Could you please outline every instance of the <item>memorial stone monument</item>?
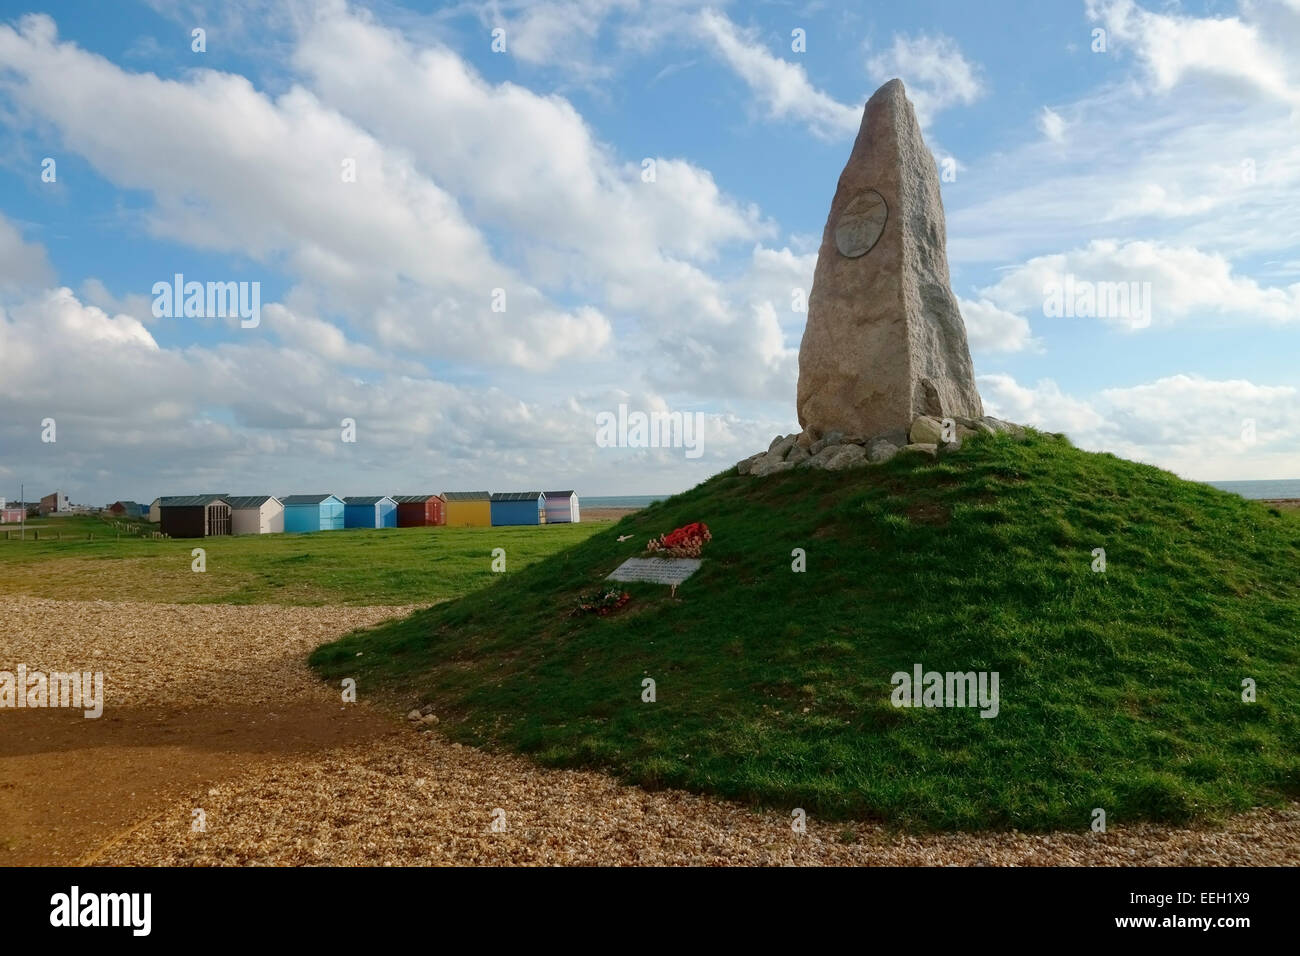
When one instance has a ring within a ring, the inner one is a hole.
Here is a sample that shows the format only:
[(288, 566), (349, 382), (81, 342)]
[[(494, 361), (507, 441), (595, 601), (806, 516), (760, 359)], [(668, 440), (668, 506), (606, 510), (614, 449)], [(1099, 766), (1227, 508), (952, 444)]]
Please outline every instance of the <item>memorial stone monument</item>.
[(961, 437), (979, 432), (1020, 431), (1019, 427), (984, 416), (962, 318), (951, 289), (946, 254), (946, 227), (935, 160), (925, 143), (902, 82), (894, 78), (875, 92), (867, 103), (860, 129), (832, 200), (819, 251), (800, 351), (796, 410), (802, 432), (774, 439), (769, 450), (738, 463), (740, 474), (760, 475), (802, 466), (837, 470), (884, 460), (904, 447), (934, 455), (942, 447), (959, 447)]

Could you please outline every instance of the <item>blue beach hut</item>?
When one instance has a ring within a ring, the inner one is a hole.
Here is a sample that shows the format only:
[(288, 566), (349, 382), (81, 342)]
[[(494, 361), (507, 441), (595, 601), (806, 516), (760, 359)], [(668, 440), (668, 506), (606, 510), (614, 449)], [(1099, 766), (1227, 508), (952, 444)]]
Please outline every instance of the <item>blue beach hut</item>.
[(386, 496), (351, 496), (343, 499), (345, 504), (344, 517), (344, 527), (349, 528), (384, 528), (397, 526), (397, 504), (393, 498)]
[(546, 517), (544, 496), (541, 491), (533, 492), (501, 493), (493, 494), (490, 500), (491, 526), (536, 525), (545, 523)]
[(281, 499), (284, 506), (284, 530), (288, 533), (296, 533), (344, 529), (344, 501), (331, 493), (322, 495), (291, 495)]

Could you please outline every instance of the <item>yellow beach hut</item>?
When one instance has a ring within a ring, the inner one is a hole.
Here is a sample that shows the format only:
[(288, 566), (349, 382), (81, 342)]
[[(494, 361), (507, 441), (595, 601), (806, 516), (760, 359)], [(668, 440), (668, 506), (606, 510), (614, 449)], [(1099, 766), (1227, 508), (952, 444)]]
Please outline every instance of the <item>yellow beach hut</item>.
[(443, 494), (445, 503), (446, 526), (451, 527), (458, 526), (487, 527), (491, 526), (491, 493), (484, 492), (447, 492)]

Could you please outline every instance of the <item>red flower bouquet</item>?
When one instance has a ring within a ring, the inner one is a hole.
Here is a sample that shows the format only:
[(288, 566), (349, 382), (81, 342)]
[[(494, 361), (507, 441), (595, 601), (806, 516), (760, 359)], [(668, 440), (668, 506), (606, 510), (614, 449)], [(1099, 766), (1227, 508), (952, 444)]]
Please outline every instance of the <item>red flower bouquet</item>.
[(695, 522), (674, 530), (648, 542), (646, 550), (660, 557), (673, 557), (700, 558), (704, 544), (711, 540), (711, 534), (705, 523)]
[(571, 611), (570, 616), (580, 616), (588, 614), (595, 614), (599, 616), (607, 616), (619, 610), (631, 600), (628, 592), (612, 589), (607, 591), (589, 593), (581, 595), (578, 600), (578, 606)]

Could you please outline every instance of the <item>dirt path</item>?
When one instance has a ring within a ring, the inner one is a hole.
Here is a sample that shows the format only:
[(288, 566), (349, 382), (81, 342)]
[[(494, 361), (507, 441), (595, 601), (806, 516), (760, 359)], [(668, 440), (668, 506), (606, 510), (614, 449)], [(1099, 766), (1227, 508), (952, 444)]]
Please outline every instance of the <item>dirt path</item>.
[[(483, 753), (398, 723), (363, 704), (343, 705), (338, 690), (318, 682), (302, 663), (309, 648), (342, 633), (406, 610), (397, 608), (301, 608), (87, 603), (0, 599), (0, 668), (104, 670), (108, 704), (99, 721), (58, 710), (0, 710), (0, 863), (207, 864), (867, 864), (956, 865), (1293, 864), (1300, 862), (1300, 805), (1238, 817), (1222, 828), (1124, 827), (1113, 822), (1109, 833), (896, 835), (872, 825), (848, 826), (808, 819), (806, 834), (794, 834), (788, 814), (753, 812), (733, 804), (673, 791), (647, 792), (596, 773), (541, 770), (519, 757)], [(206, 831), (193, 833), (191, 813), (204, 812)]]
[[(0, 709), (0, 865), (72, 863), (91, 860), (115, 837), (181, 801), (191, 804), (214, 783), (259, 767), (336, 748), (391, 732), (393, 723), (367, 707), (344, 706), (340, 695), (316, 680), (302, 663), (308, 650), (345, 632), (407, 611), (400, 608), (299, 608), (61, 602), (0, 598), (0, 670), (14, 671), (20, 662), (33, 671), (98, 671), (104, 673), (105, 712), (95, 720), (69, 709)], [(190, 805), (183, 810), (188, 828)]]

